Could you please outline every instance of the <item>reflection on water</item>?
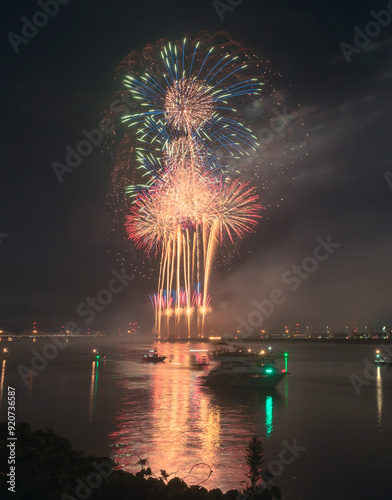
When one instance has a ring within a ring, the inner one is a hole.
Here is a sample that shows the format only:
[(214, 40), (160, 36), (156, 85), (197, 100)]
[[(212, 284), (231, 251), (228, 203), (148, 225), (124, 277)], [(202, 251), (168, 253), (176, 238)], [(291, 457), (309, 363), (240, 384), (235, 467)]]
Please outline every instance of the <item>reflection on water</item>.
[(377, 365), (376, 387), (376, 391), (377, 411), (377, 417), (378, 427), (380, 431), (382, 428), (382, 419), (383, 399), (382, 382), (381, 371), (381, 367)]
[(3, 360), (2, 363), (1, 377), (0, 384), (0, 408), (1, 408), (3, 397), (3, 393), (4, 383), (6, 364), (6, 360)]
[(273, 401), (272, 396), (268, 396), (266, 397), (265, 408), (265, 418), (266, 434), (266, 438), (269, 439), (273, 430)]
[(287, 376), (286, 376), (281, 385), (281, 387), (284, 393), (284, 401), (285, 415), (287, 418), (288, 412), (288, 393), (289, 381), (289, 377), (291, 375), (289, 375)]
[(92, 361), (91, 383), (90, 386), (90, 393), (89, 416), (89, 421), (92, 422), (96, 409), (96, 403), (98, 383), (98, 377), (99, 361)]
[(240, 488), (245, 476), (244, 454), (249, 438), (254, 434), (263, 437), (266, 463), (278, 459), (284, 440), (291, 444), (295, 438), (307, 450), (284, 470), (278, 481), (287, 498), (328, 500), (337, 497), (329, 480), (344, 470), (348, 483), (339, 482), (339, 498), (362, 498), (360, 471), (366, 470), (374, 483), (383, 488), (389, 479), (384, 467), (390, 453), (391, 429), (386, 424), (392, 415), (392, 400), (387, 395), (392, 393), (392, 369), (380, 367), (373, 382), (357, 396), (350, 381), (350, 374), (363, 374), (363, 360), (368, 354), (369, 346), (337, 346), (291, 345), (290, 374), (275, 389), (266, 391), (226, 388), (212, 389), (203, 385), (201, 378), (208, 371), (192, 369), (191, 356), (203, 357), (207, 344), (159, 344), (159, 352), (169, 357), (163, 364), (150, 366), (141, 362), (142, 356), (152, 345), (133, 346), (126, 340), (104, 339), (94, 340), (95, 346), (105, 351), (108, 360), (94, 363), (81, 360), (81, 354), (90, 346), (91, 340), (75, 339), (38, 373), (30, 372), (23, 381), (17, 366), (31, 366), (32, 345), (41, 353), (45, 342), (20, 339), (12, 350), (16, 361), (0, 361), (0, 420), (6, 420), (7, 385), (17, 388), (17, 421), (29, 421), (34, 429), (47, 427), (70, 439), (75, 448), (96, 456), (112, 455), (126, 470), (135, 473), (139, 456), (148, 459), (148, 464), (157, 475), (164, 469), (186, 478), (189, 484), (199, 483), (209, 475), (209, 468), (200, 466), (189, 473), (194, 464), (206, 463), (214, 470), (206, 486), (224, 489)]
[[(202, 481), (208, 476), (209, 468), (201, 467), (193, 469), (191, 478), (187, 474), (195, 463), (205, 463), (213, 469), (213, 483), (236, 487), (245, 477), (246, 470), (243, 458), (248, 441), (252, 434), (264, 435), (269, 439), (273, 431), (273, 411), (275, 404), (282, 404), (282, 398), (275, 389), (266, 392), (232, 388), (215, 390), (205, 387), (202, 383), (203, 372), (191, 370), (189, 361), (182, 346), (172, 346), (171, 363), (152, 365), (140, 367), (136, 364), (122, 366), (121, 378), (124, 382), (124, 395), (115, 418), (116, 431), (111, 434), (114, 458), (124, 469), (134, 472), (139, 457), (148, 458), (148, 464), (157, 475), (162, 468), (169, 473), (175, 472), (181, 477), (187, 477), (191, 485)], [(135, 373), (143, 376), (135, 378)], [(173, 364), (181, 361), (181, 365)]]

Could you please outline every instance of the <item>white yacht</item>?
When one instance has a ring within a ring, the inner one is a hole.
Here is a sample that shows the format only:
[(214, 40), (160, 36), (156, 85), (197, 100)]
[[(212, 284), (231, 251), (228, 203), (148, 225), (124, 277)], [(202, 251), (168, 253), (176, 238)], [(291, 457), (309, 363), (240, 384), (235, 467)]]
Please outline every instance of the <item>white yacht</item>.
[(234, 345), (229, 347), (221, 347), (212, 353), (212, 357), (217, 361), (232, 361), (242, 359), (252, 363), (274, 364), (279, 359), (284, 359), (289, 357), (290, 353), (282, 351), (276, 351), (269, 347), (267, 349), (263, 349), (259, 352), (256, 352), (250, 348), (246, 348), (245, 346), (238, 345)]
[(209, 373), (205, 379), (205, 384), (213, 386), (242, 387), (250, 387), (267, 388), (274, 387), (288, 374), (285, 369), (281, 370), (268, 364), (258, 364), (241, 359), (231, 360), (221, 361), (220, 365)]

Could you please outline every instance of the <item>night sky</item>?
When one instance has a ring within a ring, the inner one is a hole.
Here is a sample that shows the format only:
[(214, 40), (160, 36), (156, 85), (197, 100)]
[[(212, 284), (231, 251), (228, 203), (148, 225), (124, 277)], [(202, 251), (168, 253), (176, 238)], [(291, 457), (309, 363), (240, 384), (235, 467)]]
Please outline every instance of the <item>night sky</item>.
[[(240, 245), (240, 256), (233, 260), (229, 271), (216, 273), (211, 288), (213, 310), (211, 319), (216, 328), (236, 328), (239, 315), (244, 321), (275, 288), (285, 299), (263, 323), (279, 330), (286, 324), (314, 325), (320, 330), (331, 324), (340, 330), (356, 321), (360, 328), (373, 324), (376, 330), (392, 322), (391, 292), (392, 272), (390, 262), (391, 251), (392, 179), (388, 183), (384, 175), (391, 167), (392, 54), (391, 26), (387, 18), (381, 31), (353, 53), (349, 64), (342, 53), (340, 43), (354, 44), (355, 28), (377, 30), (370, 12), (388, 8), (387, 1), (336, 2), (244, 0), (225, 12), (221, 22), (212, 1), (188, 2), (181, 1), (155, 2), (64, 0), (56, 15), (27, 42), (12, 46), (8, 34), (21, 35), (24, 16), (30, 21), (41, 8), (36, 1), (9, 2), (2, 16), (2, 146), (0, 234), (0, 328), (16, 332), (31, 328), (34, 320), (40, 330), (56, 332), (68, 321), (76, 321), (82, 330), (119, 331), (131, 321), (138, 321), (146, 331), (151, 328), (152, 311), (148, 296), (156, 287), (157, 273), (139, 272), (88, 325), (77, 312), (78, 305), (108, 286), (114, 272), (122, 273), (122, 260), (116, 249), (106, 200), (112, 160), (107, 147), (102, 142), (60, 183), (52, 167), (54, 160), (64, 164), (67, 146), (75, 147), (83, 137), (82, 131), (99, 127), (104, 100), (117, 88), (114, 82), (114, 69), (126, 54), (160, 38), (180, 39), (187, 33), (227, 30), (232, 37), (259, 51), (282, 78), (287, 109), (295, 115), (290, 125), (290, 162), (283, 144), (283, 134), (278, 133), (259, 152), (259, 195), (266, 209), (256, 231)], [(286, 282), (293, 265), (300, 265), (328, 235), (337, 246), (298, 287)], [(127, 275), (134, 273), (131, 260), (124, 265)], [(284, 174), (273, 166), (285, 162)], [(263, 179), (268, 180), (269, 189), (263, 189)]]

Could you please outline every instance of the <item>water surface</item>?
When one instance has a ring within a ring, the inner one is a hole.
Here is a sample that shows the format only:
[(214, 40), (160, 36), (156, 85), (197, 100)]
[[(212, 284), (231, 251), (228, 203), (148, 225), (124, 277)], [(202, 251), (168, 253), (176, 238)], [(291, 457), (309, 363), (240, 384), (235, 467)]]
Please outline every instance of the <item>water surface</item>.
[[(18, 371), (22, 365), (30, 368), (33, 356), (32, 349), (42, 353), (48, 340), (17, 339), (11, 342), (2, 341), (1, 346), (7, 345), (16, 359), (1, 363), (0, 383), (1, 419), (6, 419), (6, 389), (8, 384), (17, 388), (17, 420), (30, 422), (34, 429), (47, 427), (69, 438), (73, 445), (87, 454), (110, 455), (127, 471), (136, 472), (139, 457), (148, 458), (148, 464), (158, 476), (161, 468), (184, 478), (190, 484), (195, 484), (207, 478), (211, 467), (213, 473), (205, 485), (209, 488), (218, 487), (225, 491), (231, 488), (241, 488), (246, 472), (243, 458), (249, 437), (255, 434), (263, 438), (267, 465), (271, 464), (281, 474), (276, 478), (287, 500), (361, 499), (390, 497), (389, 465), (391, 456), (392, 433), (390, 425), (392, 414), (392, 368), (377, 368), (370, 373), (372, 380), (357, 394), (350, 379), (352, 375), (363, 377), (366, 359), (372, 359), (375, 347), (367, 345), (280, 344), (273, 346), (292, 352), (289, 364), (290, 374), (274, 390), (214, 389), (205, 387), (201, 382), (203, 371), (192, 370), (190, 356), (202, 356), (204, 352), (192, 353), (191, 349), (212, 349), (211, 344), (157, 344), (160, 352), (168, 357), (164, 364), (146, 365), (141, 362), (142, 355), (153, 345), (132, 343), (126, 338), (102, 337), (96, 339), (74, 338), (43, 368), (23, 381)], [(282, 450), (295, 442), (301, 448), (294, 460), (282, 468), (276, 463)], [(106, 360), (98, 363), (83, 360), (83, 354), (94, 347), (106, 353)]]

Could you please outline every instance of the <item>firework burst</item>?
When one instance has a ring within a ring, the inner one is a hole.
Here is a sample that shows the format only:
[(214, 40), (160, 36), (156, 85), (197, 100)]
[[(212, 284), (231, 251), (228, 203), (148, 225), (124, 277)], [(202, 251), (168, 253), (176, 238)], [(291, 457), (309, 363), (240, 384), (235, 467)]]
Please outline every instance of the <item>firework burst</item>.
[(183, 78), (173, 83), (170, 88), (166, 91), (164, 104), (165, 116), (168, 124), (176, 130), (186, 134), (193, 133), (200, 127), (204, 127), (206, 123), (214, 118), (214, 107), (215, 103), (210, 88), (205, 83), (194, 78)]
[(209, 149), (222, 148), (230, 155), (240, 155), (245, 148), (257, 146), (256, 138), (248, 128), (243, 125), (237, 112), (233, 105), (241, 100), (259, 95), (265, 83), (247, 75), (248, 62), (252, 66), (253, 61), (246, 61), (250, 55), (241, 53), (237, 46), (233, 53), (233, 43), (225, 43), (216, 47), (207, 47), (211, 40), (205, 37), (195, 43), (186, 38), (175, 43), (160, 41), (155, 47), (155, 52), (164, 67), (159, 76), (151, 64), (151, 46), (143, 52), (143, 56), (127, 62), (133, 72), (124, 77), (124, 84), (139, 106), (139, 111), (123, 116), (122, 120), (130, 126), (139, 126), (142, 134), (152, 142), (185, 135), (195, 137), (206, 144)]
[[(188, 320), (188, 332), (190, 332), (191, 317), (194, 311), (200, 320), (197, 326), (203, 328), (205, 315), (208, 309), (209, 300), (208, 287), (212, 264), (218, 242), (227, 234), (232, 244), (234, 235), (241, 237), (255, 225), (261, 208), (253, 188), (236, 180), (225, 182), (221, 179), (217, 180), (212, 174), (193, 162), (191, 166), (182, 161), (177, 167), (166, 171), (164, 176), (149, 191), (139, 195), (127, 219), (127, 228), (129, 237), (137, 246), (149, 252), (153, 249), (161, 254), (159, 289), (155, 299), (157, 329), (161, 330), (162, 315), (166, 316), (169, 331), (169, 317), (177, 318), (178, 324), (184, 306)], [(203, 274), (204, 290), (195, 296), (191, 294), (192, 284), (200, 281)], [(177, 291), (183, 289), (183, 294), (178, 293), (169, 300), (170, 292), (174, 286)]]
[(249, 149), (258, 145), (252, 131), (244, 125), (236, 105), (261, 94), (264, 82), (251, 75), (260, 61), (227, 37), (220, 37), (219, 45), (214, 43), (214, 38), (204, 34), (196, 41), (186, 38), (179, 42), (172, 43), (163, 40), (145, 47), (141, 52), (132, 52), (122, 65), (121, 71), (127, 73), (122, 79), (129, 94), (138, 104), (138, 109), (122, 116), (121, 121), (129, 126), (136, 140), (133, 148), (138, 164), (139, 182), (128, 186), (127, 193), (133, 202), (126, 223), (127, 235), (137, 248), (160, 257), (160, 269), (157, 293), (150, 296), (155, 312), (155, 324), (159, 335), (180, 337), (183, 330), (190, 338), (192, 329), (199, 336), (203, 336), (204, 322), (210, 303), (209, 284), (213, 262), (218, 247), (226, 239), (233, 244), (254, 228), (260, 215), (261, 207), (254, 189), (249, 183), (238, 180), (227, 180), (223, 175), (225, 158), (240, 158)]
[(205, 172), (189, 167), (184, 160), (175, 168), (167, 169), (161, 179), (154, 184), (154, 186), (139, 195), (131, 210), (131, 215), (127, 217), (127, 225), (129, 237), (133, 240), (138, 247), (144, 247), (149, 253), (152, 249), (161, 250), (165, 242), (176, 237), (179, 229), (182, 233), (188, 229), (195, 228), (204, 224), (208, 224), (216, 205), (215, 187), (216, 183), (214, 179)]

